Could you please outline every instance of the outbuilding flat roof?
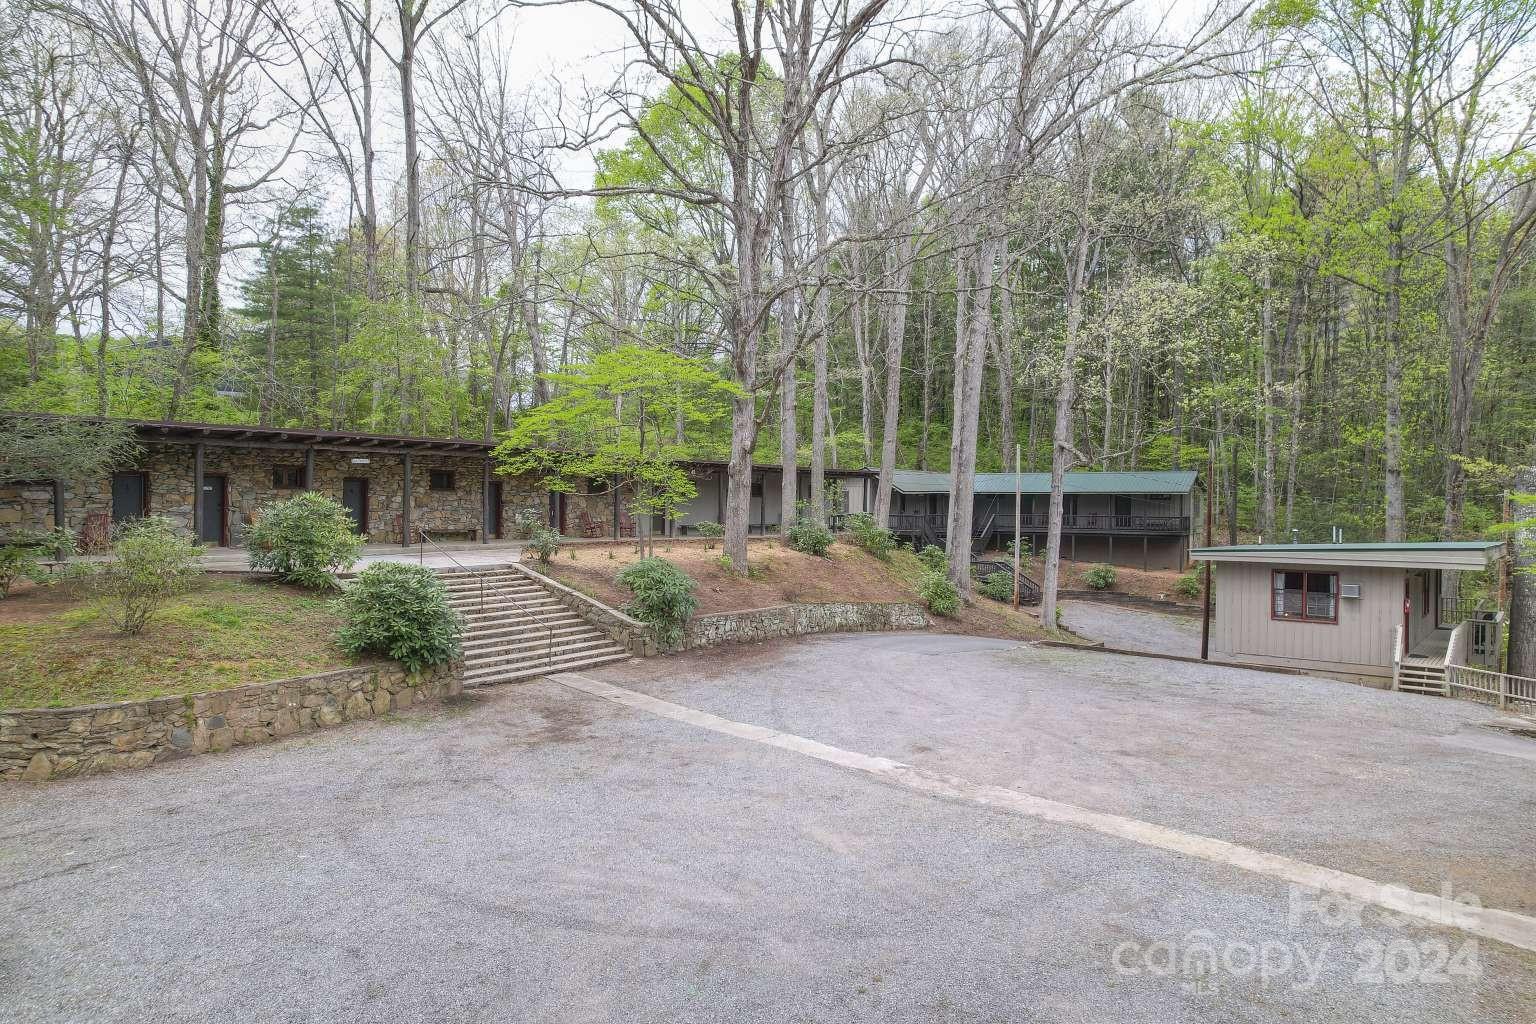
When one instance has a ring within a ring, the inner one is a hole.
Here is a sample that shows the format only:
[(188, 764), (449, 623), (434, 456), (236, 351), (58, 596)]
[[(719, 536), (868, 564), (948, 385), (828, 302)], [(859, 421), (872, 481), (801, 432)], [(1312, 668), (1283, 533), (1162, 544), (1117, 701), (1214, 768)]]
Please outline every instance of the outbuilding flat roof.
[(1480, 569), (1496, 562), (1504, 550), (1504, 543), (1496, 541), (1459, 541), (1455, 542), (1386, 542), (1330, 544), (1266, 544), (1192, 548), (1189, 557), (1197, 561), (1257, 563), (1285, 565), (1409, 568)]
[[(1064, 477), (1064, 494), (1186, 494), (1194, 487), (1197, 477), (1196, 471), (1103, 471), (1069, 471)], [(948, 472), (896, 470), (893, 475), (893, 488), (905, 494), (949, 493), (950, 479)], [(1013, 494), (1015, 490), (1015, 473), (978, 473), (975, 478), (975, 494)], [(1024, 473), (1018, 474), (1020, 491), (1026, 494), (1046, 494), (1050, 492), (1050, 473)]]

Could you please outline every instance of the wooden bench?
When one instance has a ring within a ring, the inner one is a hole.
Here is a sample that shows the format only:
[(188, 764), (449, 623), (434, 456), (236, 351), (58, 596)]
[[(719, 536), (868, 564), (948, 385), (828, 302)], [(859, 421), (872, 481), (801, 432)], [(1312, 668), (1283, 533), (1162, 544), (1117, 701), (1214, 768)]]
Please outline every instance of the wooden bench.
[(416, 542), (420, 543), (424, 534), (434, 541), (440, 541), (451, 538), (461, 538), (472, 543), (478, 540), (480, 531), (478, 527), (444, 528), (437, 527), (416, 529)]

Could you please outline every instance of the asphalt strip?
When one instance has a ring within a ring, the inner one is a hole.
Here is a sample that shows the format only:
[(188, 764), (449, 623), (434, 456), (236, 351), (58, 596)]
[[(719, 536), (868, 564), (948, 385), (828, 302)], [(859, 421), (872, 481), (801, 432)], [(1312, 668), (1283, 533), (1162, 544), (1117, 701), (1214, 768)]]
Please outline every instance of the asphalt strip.
[(1498, 909), (1475, 906), (1283, 856), (1118, 815), (1104, 813), (1018, 791), (933, 772), (885, 758), (850, 751), (791, 734), (727, 719), (568, 671), (547, 677), (566, 687), (628, 707), (733, 737), (785, 750), (866, 774), (913, 791), (1008, 811), (1047, 822), (1081, 828), (1137, 844), (1204, 860), (1323, 892), (1337, 894), (1433, 925), (1457, 929), (1467, 934), (1536, 952), (1536, 918)]

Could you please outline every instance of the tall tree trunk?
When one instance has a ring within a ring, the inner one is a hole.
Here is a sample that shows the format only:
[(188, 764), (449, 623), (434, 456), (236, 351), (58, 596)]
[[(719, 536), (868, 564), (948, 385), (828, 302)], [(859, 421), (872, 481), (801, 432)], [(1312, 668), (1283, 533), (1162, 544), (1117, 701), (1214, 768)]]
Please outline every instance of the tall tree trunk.
[(923, 304), (922, 351), (923, 363), (921, 385), (921, 432), (917, 463), (917, 470), (927, 470), (932, 418), (933, 348), (932, 330), (933, 326), (933, 305), (931, 292), (925, 289)]
[(1445, 540), (1454, 540), (1461, 531), (1463, 509), (1465, 501), (1465, 469), (1463, 461), (1469, 454), (1474, 390), (1481, 363), (1482, 346), (1469, 336), (1466, 315), (1469, 297), (1469, 254), (1452, 239), (1445, 242), (1446, 284), (1445, 323), (1450, 347), (1448, 371), (1447, 420), (1447, 449), (1443, 473), (1444, 513), (1440, 537)]
[[(1515, 565), (1511, 580), (1512, 586), (1508, 630), (1509, 637), (1506, 669), (1510, 674), (1536, 678), (1536, 527), (1525, 527), (1515, 537)], [(1517, 494), (1536, 495), (1536, 467), (1525, 467), (1515, 474), (1513, 486)], [(1536, 502), (1516, 503), (1513, 510), (1516, 522), (1536, 519)]]
[[(963, 597), (969, 599), (973, 590), (970, 566), (970, 552), (974, 513), (974, 496), (981, 388), (992, 321), (992, 292), (995, 284), (998, 262), (1006, 246), (1002, 239), (990, 238), (981, 242), (976, 251), (967, 323), (956, 347), (953, 426), (950, 450), (950, 482), (947, 527), (948, 577)], [(962, 289), (965, 282), (956, 282)]]
[(816, 522), (825, 525), (827, 512), (825, 489), (826, 447), (830, 410), (828, 367), (831, 318), (826, 253), (829, 237), (825, 171), (818, 170), (812, 204), (815, 225), (817, 252), (814, 271), (817, 284), (814, 306), (813, 391), (810, 499)]
[(882, 299), (882, 327), (885, 338), (886, 375), (883, 408), (882, 445), (874, 515), (881, 526), (888, 525), (899, 436), (901, 401), (901, 377), (903, 364), (905, 327), (909, 301), (908, 293), (916, 242), (911, 236), (904, 236), (898, 245), (888, 249), (886, 257), (885, 282)]
[(1066, 299), (1065, 340), (1054, 410), (1049, 509), (1045, 556), (1041, 584), (1041, 625), (1049, 630), (1056, 627), (1061, 539), (1064, 516), (1064, 481), (1073, 459), (1072, 410), (1076, 393), (1076, 364), (1079, 352), (1083, 294), (1085, 290), (1091, 244), (1085, 231), (1080, 230), (1075, 237), (1068, 264)]
[(421, 211), (419, 152), (419, 137), (414, 86), (416, 31), (416, 6), (418, 2), (425, 8), (425, 0), (399, 0), (401, 51), (398, 65), (405, 167), (406, 235), (404, 249), (404, 280), (407, 303), (413, 311), (419, 295)]

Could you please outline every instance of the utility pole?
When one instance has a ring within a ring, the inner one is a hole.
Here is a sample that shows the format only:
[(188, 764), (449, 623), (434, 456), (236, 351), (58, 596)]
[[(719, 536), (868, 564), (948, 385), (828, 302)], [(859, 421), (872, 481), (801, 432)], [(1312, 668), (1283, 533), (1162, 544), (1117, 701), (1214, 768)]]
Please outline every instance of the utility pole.
[[(1204, 561), (1202, 574), (1203, 604), (1201, 639), (1201, 660), (1209, 660), (1209, 639), (1212, 608), (1212, 563), (1208, 556)], [(1205, 515), (1205, 547), (1211, 547), (1213, 540), (1213, 513), (1214, 495), (1211, 493), (1215, 475), (1215, 442), (1208, 442), (1208, 482)]]
[(1021, 445), (1015, 444), (1015, 481), (1014, 534), (1013, 551), (1013, 582), (1012, 605), (1016, 612), (1020, 606), (1021, 534), (1022, 515), (1021, 508), (1022, 485), (1021, 480)]

